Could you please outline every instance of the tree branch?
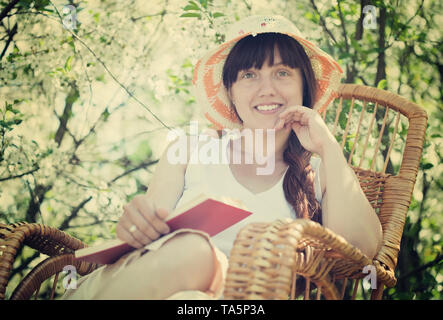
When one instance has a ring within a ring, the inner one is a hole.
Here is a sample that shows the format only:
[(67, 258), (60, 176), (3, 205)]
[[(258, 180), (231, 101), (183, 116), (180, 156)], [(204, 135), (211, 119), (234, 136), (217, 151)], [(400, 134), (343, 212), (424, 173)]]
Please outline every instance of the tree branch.
[(16, 22), (11, 31), (8, 31), (8, 39), (0, 55), (0, 59), (1, 61), (4, 55), (5, 55), (8, 48), (13, 39), (14, 36), (17, 32), (17, 24)]
[[(21, 272), (27, 268), (32, 261), (40, 256), (40, 252), (36, 251), (32, 256), (25, 259), (17, 268), (13, 268), (9, 276), (9, 279), (11, 279), (17, 274)], [(18, 257), (21, 250), (17, 253), (17, 257)]]
[(48, 186), (42, 185), (36, 183), (35, 189), (33, 191), (31, 188), (27, 182), (27, 185), (31, 196), (30, 199), (28, 208), (26, 214), (26, 221), (29, 222), (35, 223), (36, 221), (36, 216), (39, 211), (40, 213), (40, 207), (42, 203), (44, 200), (46, 192), (48, 192), (52, 187), (52, 185)]
[(243, 0), (243, 2), (248, 10), (249, 11), (253, 10), (252, 9), (252, 6), (249, 4), (248, 4), (246, 0)]
[(419, 273), (430, 267), (431, 267), (439, 263), (443, 258), (443, 254), (439, 254), (434, 260), (427, 263), (417, 268), (398, 278), (398, 281), (402, 281), (417, 273)]
[(364, 13), (363, 11), (364, 7), (370, 3), (370, 0), (361, 0), (360, 3), (360, 16), (356, 26), (355, 40), (361, 40), (363, 36), (363, 27)]
[(40, 169), (40, 168), (38, 165), (37, 167), (31, 170), (21, 174), (7, 177), (3, 178), (0, 178), (0, 182), (8, 180), (17, 179), (15, 178), (20, 178), (26, 175), (31, 174), (36, 171)]
[[(111, 77), (120, 87), (124, 89), (126, 93), (142, 106), (144, 108), (158, 121), (164, 126), (169, 129), (171, 130), (172, 129), (168, 126), (160, 119), (141, 101), (131, 92), (129, 91), (127, 87), (122, 84), (109, 69), (106, 65), (86, 43), (73, 32), (71, 30), (67, 30), (70, 34), (84, 46), (94, 57), (103, 67), (106, 71)], [(59, 17), (59, 23), (63, 25), (63, 19), (59, 11), (56, 6), (51, 2), (53, 1), (49, 1), (54, 8), (57, 13)]]
[(77, 87), (75, 83), (71, 83), (71, 89), (69, 93), (65, 99), (65, 107), (63, 112), (63, 116), (59, 117), (60, 124), (55, 135), (55, 139), (54, 139), (58, 146), (60, 147), (62, 141), (67, 129), (67, 123), (71, 115), (73, 103), (77, 100), (76, 96), (78, 95), (78, 91)]
[[(346, 25), (341, 7), (340, 3), (341, 1), (339, 0), (337, 3), (338, 7), (339, 15), (341, 23), (341, 26), (343, 34), (345, 46), (346, 53), (350, 53), (350, 49), (347, 36)], [(354, 83), (355, 73), (355, 54), (350, 67), (348, 63), (346, 65), (346, 83)]]
[(377, 61), (378, 61), (377, 68), (376, 79), (375, 77), (374, 87), (376, 87), (381, 80), (386, 79), (386, 69), (385, 52), (386, 48), (385, 37), (386, 17), (387, 9), (383, 6), (380, 10), (379, 27), (378, 48), (381, 49), (379, 53)]
[[(413, 16), (406, 21), (405, 26), (409, 26), (410, 22), (416, 17), (423, 8), (424, 2), (424, 0), (422, 0), (419, 6), (419, 7)], [(391, 47), (394, 43), (396, 41), (397, 41), (400, 34), (404, 29), (405, 28), (399, 28), (399, 30), (396, 30), (393, 41), (385, 47), (387, 48)], [(390, 39), (392, 35), (393, 32), (394, 34), (394, 30), (392, 29), (391, 29), (388, 39)]]
[(324, 19), (320, 13), (314, 1), (315, 0), (310, 0), (311, 4), (313, 8), (316, 12), (319, 15), (321, 24), (326, 33), (330, 36), (334, 43), (337, 44), (337, 42), (334, 36), (328, 28), (327, 29), (326, 23)]
[(60, 230), (64, 230), (68, 228), (69, 228), (69, 223), (75, 218), (76, 218), (81, 208), (82, 209), (92, 198), (92, 196), (89, 196), (89, 197), (83, 200), (78, 206), (74, 207), (71, 213), (62, 223), (59, 228)]
[(343, 33), (343, 35), (345, 42), (346, 51), (349, 53), (349, 47), (347, 35), (345, 24), (345, 22), (341, 7), (340, 2), (342, 1), (338, 0), (337, 5), (338, 3), (339, 18), (340, 16), (341, 25)]
[(140, 169), (145, 168), (151, 165), (155, 164), (160, 160), (151, 160), (153, 161), (145, 162), (144, 162), (137, 166), (133, 168), (128, 170), (114, 178), (109, 182), (109, 184), (113, 183), (119, 179), (131, 173)]
[(160, 12), (155, 14), (144, 15), (139, 17), (135, 17), (137, 18), (131, 17), (130, 19), (134, 22), (140, 19), (148, 17), (163, 16), (168, 12), (165, 10), (164, 10)]
[(15, 6), (19, 1), (20, 0), (13, 0), (5, 7), (3, 9), (0, 13), (0, 23), (7, 15)]

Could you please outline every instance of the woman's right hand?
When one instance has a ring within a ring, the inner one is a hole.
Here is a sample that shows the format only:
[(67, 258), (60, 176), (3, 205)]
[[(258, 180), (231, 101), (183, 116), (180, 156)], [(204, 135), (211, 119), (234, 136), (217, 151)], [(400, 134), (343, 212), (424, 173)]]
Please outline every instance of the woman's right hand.
[(118, 238), (136, 248), (140, 248), (160, 238), (161, 236), (170, 232), (169, 226), (165, 222), (168, 212), (164, 209), (156, 209), (152, 201), (145, 195), (137, 195), (127, 204), (123, 206), (124, 211), (116, 227), (116, 233)]

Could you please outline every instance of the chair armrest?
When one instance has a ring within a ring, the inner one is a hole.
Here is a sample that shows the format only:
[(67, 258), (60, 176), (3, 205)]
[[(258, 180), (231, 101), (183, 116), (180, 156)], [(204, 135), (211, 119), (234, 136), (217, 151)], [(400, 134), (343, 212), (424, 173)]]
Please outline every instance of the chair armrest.
[(24, 245), (26, 245), (50, 257), (39, 264), (30, 272), (26, 276), (17, 287), (10, 298), (27, 299), (39, 288), (41, 283), (53, 275), (61, 271), (66, 264), (73, 264), (77, 269), (77, 273), (83, 275), (88, 273), (95, 269), (97, 265), (84, 262), (78, 263), (74, 261), (74, 251), (87, 246), (83, 242), (58, 229), (44, 225), (32, 223), (32, 224), (22, 222), (8, 225), (0, 224), (0, 299), (5, 299), (6, 288), (8, 284), (16, 256)]
[(348, 278), (362, 278), (368, 275), (362, 272), (364, 267), (368, 265), (373, 265), (377, 273), (377, 280), (390, 287), (394, 286), (396, 281), (394, 273), (386, 269), (376, 260), (371, 260), (358, 249), (350, 244), (341, 236), (315, 222), (305, 219), (282, 219), (271, 223), (252, 223), (243, 228), (237, 236), (230, 256), (224, 296), (227, 299), (287, 299), (294, 295), (295, 285), (295, 276), (300, 275), (313, 281), (318, 286), (324, 287), (324, 294), (333, 297), (336, 293), (330, 285), (329, 274), (333, 275), (334, 279)]

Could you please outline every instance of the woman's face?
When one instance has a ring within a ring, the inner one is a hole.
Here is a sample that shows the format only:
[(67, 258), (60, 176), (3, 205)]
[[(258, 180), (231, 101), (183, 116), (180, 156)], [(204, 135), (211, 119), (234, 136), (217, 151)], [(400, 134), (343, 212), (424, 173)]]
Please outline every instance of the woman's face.
[(303, 99), (303, 88), (302, 75), (300, 69), (294, 69), (282, 64), (280, 54), (276, 48), (274, 55), (274, 66), (270, 66), (266, 60), (261, 69), (252, 68), (247, 70), (243, 70), (239, 72), (236, 80), (229, 91), (232, 101), (236, 108), (236, 110), (243, 123), (243, 128), (259, 129), (273, 129), (278, 119), (278, 115), (288, 107), (295, 105), (302, 105)]

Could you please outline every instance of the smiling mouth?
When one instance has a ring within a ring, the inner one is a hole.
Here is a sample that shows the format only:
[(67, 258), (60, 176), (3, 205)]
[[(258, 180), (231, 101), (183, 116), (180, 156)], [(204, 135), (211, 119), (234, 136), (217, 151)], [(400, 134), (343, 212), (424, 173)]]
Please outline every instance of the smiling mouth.
[(280, 109), (282, 106), (282, 104), (273, 104), (271, 105), (261, 105), (254, 107), (255, 109), (261, 113), (265, 113), (266, 114), (270, 113), (274, 113), (275, 111)]

